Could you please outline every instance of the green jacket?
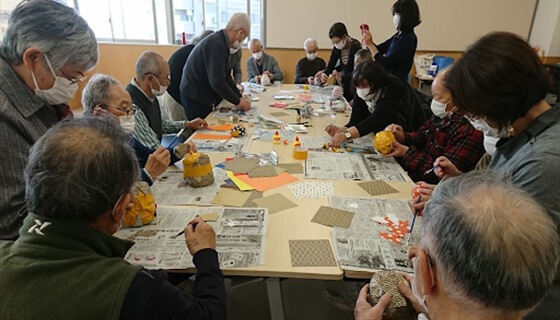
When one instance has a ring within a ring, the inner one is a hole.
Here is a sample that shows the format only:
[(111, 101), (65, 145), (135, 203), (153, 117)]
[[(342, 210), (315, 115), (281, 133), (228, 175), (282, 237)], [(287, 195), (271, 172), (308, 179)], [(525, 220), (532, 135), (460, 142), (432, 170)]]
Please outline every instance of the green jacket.
[(0, 315), (4, 319), (119, 319), (122, 305), (132, 281), (142, 267), (129, 264), (122, 258), (134, 243), (116, 238), (91, 227), (85, 223), (52, 219), (43, 217), (30, 213), (26, 218), (20, 232), (20, 237), (15, 241), (0, 241)]

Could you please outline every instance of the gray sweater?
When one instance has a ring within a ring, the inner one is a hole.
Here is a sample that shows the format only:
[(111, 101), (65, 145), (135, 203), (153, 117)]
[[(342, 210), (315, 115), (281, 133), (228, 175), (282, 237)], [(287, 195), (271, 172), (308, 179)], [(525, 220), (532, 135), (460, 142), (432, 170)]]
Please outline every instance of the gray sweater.
[(259, 67), (255, 58), (251, 57), (247, 60), (246, 64), (247, 76), (248, 82), (255, 83), (255, 77), (262, 74), (265, 71), (269, 71), (273, 76), (273, 81), (283, 81), (283, 73), (280, 69), (278, 63), (274, 57), (263, 52), (262, 71), (260, 73)]

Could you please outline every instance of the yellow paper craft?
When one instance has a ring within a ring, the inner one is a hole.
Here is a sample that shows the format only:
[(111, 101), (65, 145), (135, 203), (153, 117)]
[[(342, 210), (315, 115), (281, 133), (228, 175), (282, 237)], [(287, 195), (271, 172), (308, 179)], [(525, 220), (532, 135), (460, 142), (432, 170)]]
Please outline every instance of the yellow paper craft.
[(285, 172), (284, 172), (275, 177), (269, 178), (265, 177), (255, 178), (250, 178), (246, 175), (242, 175), (236, 176), (238, 179), (251, 186), (258, 191), (265, 191), (287, 184), (294, 182), (299, 180), (299, 179)]
[(207, 129), (217, 131), (229, 131), (234, 128), (234, 126), (230, 124), (222, 124), (224, 125), (208, 126)]
[(229, 135), (224, 135), (206, 134), (198, 133), (191, 138), (194, 140), (228, 140), (232, 137)]
[(254, 190), (254, 188), (242, 181), (235, 176), (233, 172), (229, 171), (226, 172), (226, 173), (229, 178), (235, 183), (240, 190), (245, 191), (250, 190)]

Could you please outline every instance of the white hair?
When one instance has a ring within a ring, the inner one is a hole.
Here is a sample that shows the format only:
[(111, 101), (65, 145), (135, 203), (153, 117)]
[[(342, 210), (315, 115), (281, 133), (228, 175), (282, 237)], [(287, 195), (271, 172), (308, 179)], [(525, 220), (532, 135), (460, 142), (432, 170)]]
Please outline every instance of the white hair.
[(166, 60), (160, 54), (153, 51), (146, 51), (141, 54), (136, 63), (136, 74), (137, 80), (143, 80), (148, 74), (152, 74), (158, 76), (160, 75), (160, 65), (158, 59)]
[(238, 31), (242, 29), (244, 29), (247, 34), (247, 36), (249, 36), (251, 27), (251, 25), (249, 17), (246, 13), (238, 12), (234, 14), (233, 15), (228, 22), (226, 29), (233, 31)]
[(102, 104), (108, 104), (111, 99), (110, 89), (114, 86), (119, 86), (121, 85), (117, 80), (112, 77), (108, 75), (102, 74), (96, 74), (91, 77), (86, 86), (83, 90), (82, 95), (82, 105), (84, 109), (84, 115), (88, 114), (88, 115), (92, 114), (95, 106)]
[(307, 50), (307, 46), (311, 43), (313, 43), (317, 46), (318, 46), (317, 41), (313, 38), (307, 38), (304, 42), (304, 49)]

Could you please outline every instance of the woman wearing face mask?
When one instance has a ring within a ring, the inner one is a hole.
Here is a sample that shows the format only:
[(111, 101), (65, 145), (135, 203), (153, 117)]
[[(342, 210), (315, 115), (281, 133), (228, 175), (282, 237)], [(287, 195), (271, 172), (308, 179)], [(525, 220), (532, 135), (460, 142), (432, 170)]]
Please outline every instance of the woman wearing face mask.
[[(556, 105), (552, 107), (544, 100), (550, 85), (550, 79), (543, 69), (539, 58), (528, 43), (516, 35), (504, 32), (489, 33), (469, 47), (463, 56), (454, 66), (447, 78), (447, 85), (457, 106), (464, 111), (473, 125), (481, 130), (485, 136), (499, 138), (496, 149), (488, 168), (510, 177), (511, 181), (532, 195), (546, 210), (556, 224), (560, 226), (560, 193), (557, 189), (560, 181), (560, 145), (557, 140), (560, 135), (560, 106)], [(560, 303), (560, 271), (556, 276), (552, 291), (539, 306), (524, 319), (551, 319), (557, 317), (557, 308)], [(439, 167), (433, 171), (440, 177), (449, 177), (462, 173), (446, 158), (439, 158), (433, 163)]]
[(353, 99), (353, 107), (349, 123), (342, 127), (330, 125), (325, 129), (332, 138), (331, 146), (338, 147), (343, 143), (353, 138), (357, 138), (372, 133), (376, 133), (392, 123), (400, 125), (408, 132), (418, 129), (426, 120), (419, 101), (414, 90), (406, 83), (387, 73), (383, 67), (373, 61), (363, 61), (356, 68), (353, 78), (353, 83), (356, 88), (356, 94)]
[(405, 132), (402, 127), (396, 124), (389, 125), (385, 130), (390, 131), (394, 134), (396, 140), (394, 150), (384, 157), (395, 157), (413, 181), (424, 181), (430, 183), (438, 183), (439, 179), (431, 169), (436, 158), (443, 156), (454, 162), (463, 172), (472, 171), (484, 152), (482, 142), (483, 134), (474, 128), (464, 116), (463, 112), (458, 110), (451, 98), (451, 94), (445, 86), (445, 77), (449, 71), (445, 70), (437, 74), (432, 85), (432, 98), (431, 109), (433, 114), (424, 125), (414, 132)]
[(352, 98), (354, 93), (351, 87), (352, 74), (354, 69), (353, 61), (355, 53), (361, 49), (361, 43), (357, 40), (349, 36), (346, 26), (342, 22), (334, 23), (329, 30), (329, 37), (333, 46), (329, 60), (325, 69), (318, 72), (315, 76), (316, 83), (322, 84), (326, 83), (329, 77), (332, 76), (339, 78), (344, 91), (344, 96), (349, 102)]
[(377, 62), (385, 68), (390, 74), (394, 75), (404, 81), (408, 83), (408, 75), (411, 69), (417, 46), (417, 38), (414, 32), (414, 28), (421, 23), (419, 9), (415, 0), (399, 0), (393, 4), (392, 10), (394, 27), (398, 30), (391, 38), (380, 44), (376, 45), (373, 41), (372, 36), (369, 30), (365, 31), (362, 38)]
[(22, 1), (11, 13), (0, 49), (0, 143), (1, 147), (0, 160), (0, 239), (8, 240), (17, 238), (17, 232), (27, 214), (24, 198), (25, 186), (23, 171), (28, 159), (28, 150), (50, 127), (65, 117), (72, 115), (67, 102), (73, 98), (78, 86), (78, 82), (85, 80), (84, 72), (94, 67), (98, 60), (97, 42), (94, 34), (85, 21), (71, 8), (56, 1)]

